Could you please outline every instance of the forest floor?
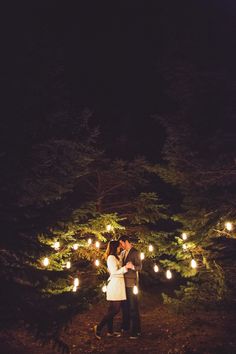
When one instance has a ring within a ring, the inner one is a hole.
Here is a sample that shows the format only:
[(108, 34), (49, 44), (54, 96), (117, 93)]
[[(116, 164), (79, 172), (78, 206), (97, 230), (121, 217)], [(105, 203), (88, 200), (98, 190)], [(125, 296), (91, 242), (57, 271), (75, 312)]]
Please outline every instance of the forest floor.
[[(126, 354), (130, 353), (165, 354), (236, 354), (236, 311), (217, 310), (198, 311), (187, 315), (173, 313), (167, 306), (162, 304), (160, 297), (161, 296), (143, 292), (140, 301), (142, 324), (142, 336), (136, 340), (129, 339), (128, 335), (117, 338), (112, 338), (106, 337), (105, 332), (102, 340), (98, 340), (94, 337), (93, 326), (99, 322), (106, 310), (106, 300), (94, 306), (85, 313), (77, 315), (67, 329), (62, 332), (61, 336), (62, 340), (66, 342), (70, 349), (71, 354), (89, 353)], [(51, 345), (43, 345), (35, 339), (30, 333), (20, 328), (13, 331), (5, 331), (0, 334), (0, 354), (59, 354), (59, 349), (53, 349)], [(115, 321), (115, 326), (117, 329), (120, 322), (120, 315), (118, 315)]]

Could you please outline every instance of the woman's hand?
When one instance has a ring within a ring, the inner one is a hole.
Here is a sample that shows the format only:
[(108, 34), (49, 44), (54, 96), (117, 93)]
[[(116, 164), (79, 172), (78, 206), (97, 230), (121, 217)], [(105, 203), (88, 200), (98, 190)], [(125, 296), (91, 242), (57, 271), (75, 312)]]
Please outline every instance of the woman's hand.
[(134, 269), (134, 266), (132, 262), (126, 262), (128, 263), (124, 266), (128, 269)]

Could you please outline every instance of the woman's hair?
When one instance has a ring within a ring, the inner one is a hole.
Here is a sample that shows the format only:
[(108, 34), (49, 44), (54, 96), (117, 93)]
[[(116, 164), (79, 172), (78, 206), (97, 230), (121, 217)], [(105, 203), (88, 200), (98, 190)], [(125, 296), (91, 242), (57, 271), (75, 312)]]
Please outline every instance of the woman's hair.
[(109, 255), (113, 255), (114, 256), (118, 259), (119, 259), (117, 253), (117, 249), (119, 246), (119, 241), (110, 241), (108, 245), (104, 256), (105, 258), (106, 259), (107, 259)]

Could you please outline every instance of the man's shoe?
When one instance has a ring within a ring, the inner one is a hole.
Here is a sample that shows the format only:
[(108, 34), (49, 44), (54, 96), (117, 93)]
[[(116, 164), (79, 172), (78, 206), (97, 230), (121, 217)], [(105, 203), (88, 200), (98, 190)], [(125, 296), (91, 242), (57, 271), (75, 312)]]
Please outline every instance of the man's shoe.
[(128, 338), (133, 340), (138, 339), (138, 335), (137, 334), (133, 334)]
[(94, 333), (96, 338), (100, 340), (101, 340), (101, 334), (97, 329), (97, 325), (95, 325), (94, 328)]

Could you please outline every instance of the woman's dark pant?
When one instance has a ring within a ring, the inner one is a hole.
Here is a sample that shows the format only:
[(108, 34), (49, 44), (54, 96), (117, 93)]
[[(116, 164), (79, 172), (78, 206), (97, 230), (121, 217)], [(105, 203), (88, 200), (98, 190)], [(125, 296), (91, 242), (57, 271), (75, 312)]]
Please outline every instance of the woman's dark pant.
[(97, 330), (100, 332), (105, 325), (107, 325), (108, 331), (109, 333), (113, 333), (113, 319), (118, 312), (120, 311), (121, 305), (121, 301), (109, 301), (109, 305), (107, 314), (105, 315), (97, 327)]
[(129, 330), (131, 325), (131, 334), (138, 335), (136, 334), (141, 332), (141, 327), (139, 309), (138, 299), (138, 295), (133, 294), (133, 288), (131, 287), (126, 287), (126, 291), (127, 299), (126, 301), (122, 301), (122, 328), (125, 330)]

